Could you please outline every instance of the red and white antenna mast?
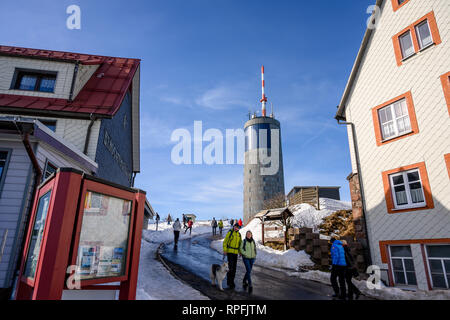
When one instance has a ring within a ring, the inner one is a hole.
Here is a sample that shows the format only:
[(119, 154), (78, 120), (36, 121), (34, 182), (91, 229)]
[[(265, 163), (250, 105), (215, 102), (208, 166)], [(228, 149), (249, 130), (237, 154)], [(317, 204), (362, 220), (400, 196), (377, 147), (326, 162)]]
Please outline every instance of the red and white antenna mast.
[(262, 116), (265, 117), (266, 117), (266, 106), (267, 98), (265, 95), (265, 89), (264, 72), (264, 66), (261, 67), (262, 86), (262, 98), (260, 101), (262, 104)]

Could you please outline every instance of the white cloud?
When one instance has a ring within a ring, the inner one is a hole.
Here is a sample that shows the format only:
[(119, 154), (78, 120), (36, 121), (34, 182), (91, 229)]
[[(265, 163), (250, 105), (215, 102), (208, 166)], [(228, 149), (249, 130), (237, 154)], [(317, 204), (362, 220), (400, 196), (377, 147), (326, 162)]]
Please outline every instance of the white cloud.
[(196, 104), (202, 107), (214, 110), (221, 110), (228, 109), (236, 107), (246, 108), (252, 104), (245, 98), (245, 93), (244, 91), (246, 86), (238, 85), (220, 85), (206, 91), (195, 100)]

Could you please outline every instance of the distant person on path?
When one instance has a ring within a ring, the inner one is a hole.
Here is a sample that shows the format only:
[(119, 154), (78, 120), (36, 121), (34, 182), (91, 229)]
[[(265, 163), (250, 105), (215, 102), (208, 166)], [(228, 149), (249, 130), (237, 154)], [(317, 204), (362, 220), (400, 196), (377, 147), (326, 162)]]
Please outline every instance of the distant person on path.
[(243, 224), (243, 223), (241, 219), (239, 219), (238, 224), (239, 224), (239, 228), (242, 228)]
[(186, 218), (185, 214), (182, 215), (183, 223), (183, 228), (186, 228)]
[(158, 224), (160, 220), (160, 217), (158, 213), (156, 213), (156, 219), (155, 217), (156, 225), (156, 232), (158, 229)]
[(213, 236), (214, 235), (218, 234), (217, 233), (217, 222), (213, 216), (213, 219), (211, 223), (212, 229)]
[(355, 262), (350, 252), (350, 250), (346, 241), (342, 239), (343, 248), (344, 248), (346, 264), (345, 277), (347, 285), (348, 293), (347, 291), (347, 296), (348, 300), (353, 300), (353, 294), (355, 295), (355, 299), (357, 300), (361, 294), (360, 290), (353, 284), (352, 279), (353, 277), (357, 277), (359, 274), (356, 267)]
[(186, 228), (184, 233), (188, 232), (186, 231), (189, 230), (190, 232), (189, 234), (191, 235), (193, 223), (192, 219), (189, 219), (187, 223), (187, 228)]
[(253, 290), (251, 278), (251, 273), (253, 265), (255, 261), (256, 255), (256, 244), (252, 236), (252, 232), (247, 230), (245, 239), (241, 242), (240, 250), (246, 270), (246, 273), (243, 279), (243, 287), (245, 291), (248, 286), (248, 293), (252, 293)]
[(167, 219), (168, 224), (169, 226), (172, 221), (172, 218), (169, 213)]
[[(346, 296), (345, 276), (346, 266), (345, 252), (341, 241), (333, 238), (331, 240), (332, 245), (331, 250), (332, 266), (330, 279), (333, 289), (335, 293), (333, 297), (337, 297), (340, 299), (345, 300)], [(337, 284), (339, 280), (339, 285)]]
[(221, 218), (218, 223), (219, 230), (220, 234), (220, 236), (222, 236), (223, 226), (223, 222)]
[(180, 224), (179, 218), (177, 218), (173, 225), (174, 233), (174, 247), (175, 251), (177, 249), (178, 241), (181, 229), (181, 222)]
[(232, 220), (231, 218), (230, 223), (231, 228), (233, 228), (234, 222), (233, 218)]
[(227, 255), (229, 270), (227, 274), (227, 284), (229, 289), (234, 289), (235, 287), (234, 279), (235, 279), (236, 270), (238, 255), (240, 252), (240, 248), (242, 240), (239, 231), (239, 225), (236, 223), (233, 227), (227, 234), (223, 242), (223, 254)]

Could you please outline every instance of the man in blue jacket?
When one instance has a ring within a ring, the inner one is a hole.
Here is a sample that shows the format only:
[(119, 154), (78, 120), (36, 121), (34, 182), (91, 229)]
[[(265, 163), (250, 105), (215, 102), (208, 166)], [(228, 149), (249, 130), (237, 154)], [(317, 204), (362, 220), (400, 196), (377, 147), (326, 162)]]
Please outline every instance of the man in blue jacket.
[[(331, 284), (335, 293), (332, 297), (338, 297), (341, 299), (345, 299), (346, 295), (345, 277), (346, 263), (345, 256), (345, 252), (341, 241), (332, 238), (331, 241), (332, 244), (331, 249), (331, 253), (332, 265), (331, 274), (330, 281), (331, 279)], [(339, 280), (339, 285), (337, 284)]]

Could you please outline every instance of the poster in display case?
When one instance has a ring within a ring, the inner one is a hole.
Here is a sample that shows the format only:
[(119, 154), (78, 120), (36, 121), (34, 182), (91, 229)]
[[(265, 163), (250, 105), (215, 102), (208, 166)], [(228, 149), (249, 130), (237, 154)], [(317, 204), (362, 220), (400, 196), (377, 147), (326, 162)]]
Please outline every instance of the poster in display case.
[(131, 213), (132, 201), (108, 195), (93, 191), (87, 191), (84, 203), (83, 214), (77, 257), (76, 261), (77, 265), (77, 269), (76, 273), (81, 280), (116, 277), (125, 275), (125, 270), (126, 264), (131, 217)]

